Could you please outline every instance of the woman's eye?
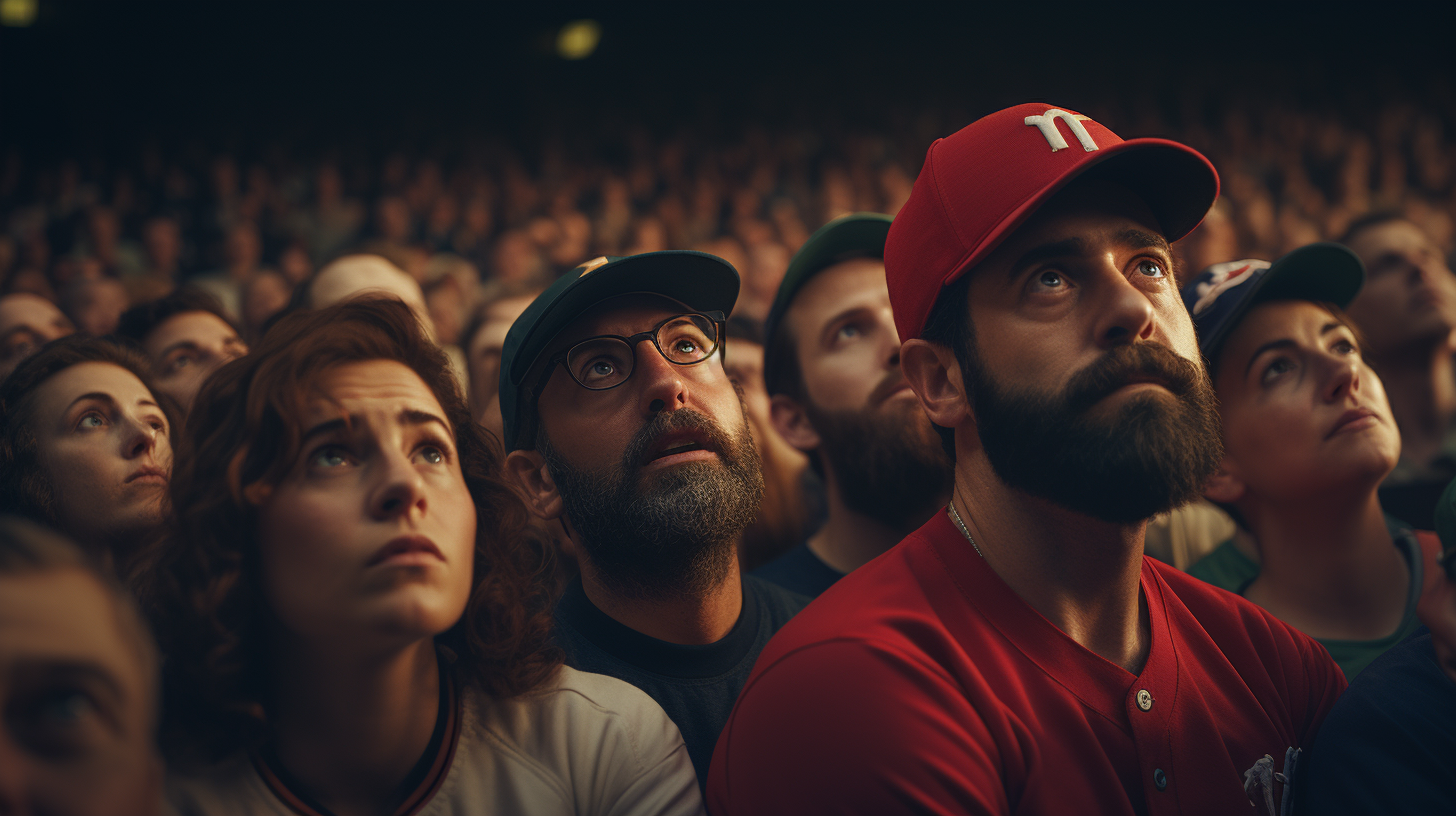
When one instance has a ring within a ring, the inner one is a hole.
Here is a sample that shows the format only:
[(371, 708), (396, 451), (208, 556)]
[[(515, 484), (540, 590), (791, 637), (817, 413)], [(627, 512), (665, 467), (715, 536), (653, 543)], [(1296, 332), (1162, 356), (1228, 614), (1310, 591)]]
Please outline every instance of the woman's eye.
[(341, 467), (350, 461), (348, 453), (342, 448), (335, 446), (326, 446), (315, 451), (311, 458), (311, 464), (319, 468), (328, 469)]
[(1162, 278), (1166, 277), (1166, 271), (1164, 265), (1156, 260), (1148, 259), (1143, 259), (1138, 262), (1135, 269), (1142, 275), (1149, 278)]
[(678, 353), (691, 355), (696, 352), (698, 348), (698, 344), (693, 340), (684, 338), (676, 341), (675, 346)]
[(432, 445), (428, 445), (421, 448), (419, 452), (420, 457), (426, 462), (433, 465), (443, 464), (446, 460), (444, 453), (439, 447)]
[(851, 339), (861, 335), (861, 331), (858, 325), (851, 323), (840, 327), (836, 333), (836, 336), (841, 339)]
[(172, 371), (176, 371), (184, 368), (190, 365), (193, 361), (192, 357), (185, 355), (173, 358), (168, 365), (168, 369)]
[(1290, 360), (1286, 358), (1278, 358), (1270, 363), (1264, 370), (1261, 377), (1261, 381), (1266, 384), (1273, 382), (1281, 375), (1293, 369), (1295, 364)]
[(88, 413), (81, 417), (78, 423), (78, 427), (87, 429), (91, 429), (103, 427), (106, 423), (105, 419), (99, 414), (94, 412)]
[(1336, 342), (1333, 346), (1333, 350), (1341, 354), (1348, 355), (1360, 353), (1358, 349), (1352, 341), (1342, 339)]

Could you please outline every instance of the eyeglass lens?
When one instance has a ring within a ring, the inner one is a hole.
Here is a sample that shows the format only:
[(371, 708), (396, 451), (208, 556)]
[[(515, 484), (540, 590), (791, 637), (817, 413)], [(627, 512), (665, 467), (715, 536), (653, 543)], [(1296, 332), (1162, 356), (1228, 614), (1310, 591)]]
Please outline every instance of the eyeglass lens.
[[(633, 345), (619, 338), (600, 337), (589, 339), (573, 347), (567, 355), (566, 362), (569, 373), (581, 386), (594, 390), (610, 388), (623, 383), (632, 374), (635, 358)], [(703, 361), (716, 350), (716, 324), (708, 317), (701, 315), (682, 315), (661, 325), (655, 332), (634, 336), (634, 343), (651, 337), (660, 353), (669, 361), (679, 365), (688, 365)]]

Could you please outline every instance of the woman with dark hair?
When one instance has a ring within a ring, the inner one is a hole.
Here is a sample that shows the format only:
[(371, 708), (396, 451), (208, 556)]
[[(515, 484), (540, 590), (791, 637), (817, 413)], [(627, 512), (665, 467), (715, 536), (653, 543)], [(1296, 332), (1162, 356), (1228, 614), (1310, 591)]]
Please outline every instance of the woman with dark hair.
[(172, 465), (173, 406), (150, 386), (147, 362), (136, 352), (104, 339), (74, 335), (52, 342), (22, 363), (0, 385), (0, 512), (20, 514), (61, 530), (123, 576), (148, 540), (160, 531), (166, 517), (166, 493)]
[(219, 369), (200, 390), (181, 440), (186, 453), (173, 487), (178, 533), (162, 549), (148, 593), (167, 660), (164, 744), (174, 758), (170, 797), (182, 812), (415, 813), (428, 805), (431, 813), (696, 813), (702, 809), (692, 768), (676, 728), (645, 694), (617, 680), (567, 669), (552, 645), (545, 557), (523, 539), (524, 509), (499, 476), (499, 454), (474, 422), (442, 354), (403, 303), (368, 299), (285, 316), (250, 354)]

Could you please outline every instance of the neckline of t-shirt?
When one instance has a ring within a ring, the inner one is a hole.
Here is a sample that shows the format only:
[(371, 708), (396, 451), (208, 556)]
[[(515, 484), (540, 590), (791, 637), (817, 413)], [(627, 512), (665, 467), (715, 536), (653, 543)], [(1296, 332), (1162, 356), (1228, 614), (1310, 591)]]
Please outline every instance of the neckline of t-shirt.
[(577, 578), (567, 589), (559, 603), (562, 620), (608, 655), (639, 669), (670, 678), (697, 680), (714, 678), (731, 672), (751, 657), (763, 617), (759, 599), (748, 588), (748, 581), (744, 581), (743, 603), (739, 617), (728, 634), (715, 643), (699, 645), (677, 644), (655, 638), (621, 623), (597, 607), (585, 593), (581, 580)]

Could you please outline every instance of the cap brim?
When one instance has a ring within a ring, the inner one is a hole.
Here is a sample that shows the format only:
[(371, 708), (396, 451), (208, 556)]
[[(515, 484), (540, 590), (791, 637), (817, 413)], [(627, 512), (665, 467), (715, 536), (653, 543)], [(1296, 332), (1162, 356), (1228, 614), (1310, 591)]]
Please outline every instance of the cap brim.
[(1049, 200), (1073, 181), (1084, 177), (1105, 179), (1126, 186), (1147, 204), (1165, 237), (1170, 243), (1185, 236), (1198, 226), (1216, 200), (1219, 190), (1218, 175), (1211, 163), (1200, 153), (1182, 144), (1164, 139), (1143, 138), (1124, 141), (1096, 151), (1081, 163), (1027, 199), (991, 231), (991, 236), (944, 282), (949, 283), (984, 259)]
[(1365, 275), (1363, 264), (1351, 250), (1340, 244), (1325, 242), (1307, 245), (1294, 250), (1276, 260), (1258, 280), (1250, 283), (1251, 288), (1228, 316), (1222, 319), (1217, 329), (1201, 339), (1200, 350), (1211, 360), (1228, 336), (1255, 305), (1277, 300), (1301, 300), (1334, 304), (1343, 309), (1353, 300), (1363, 286)]

